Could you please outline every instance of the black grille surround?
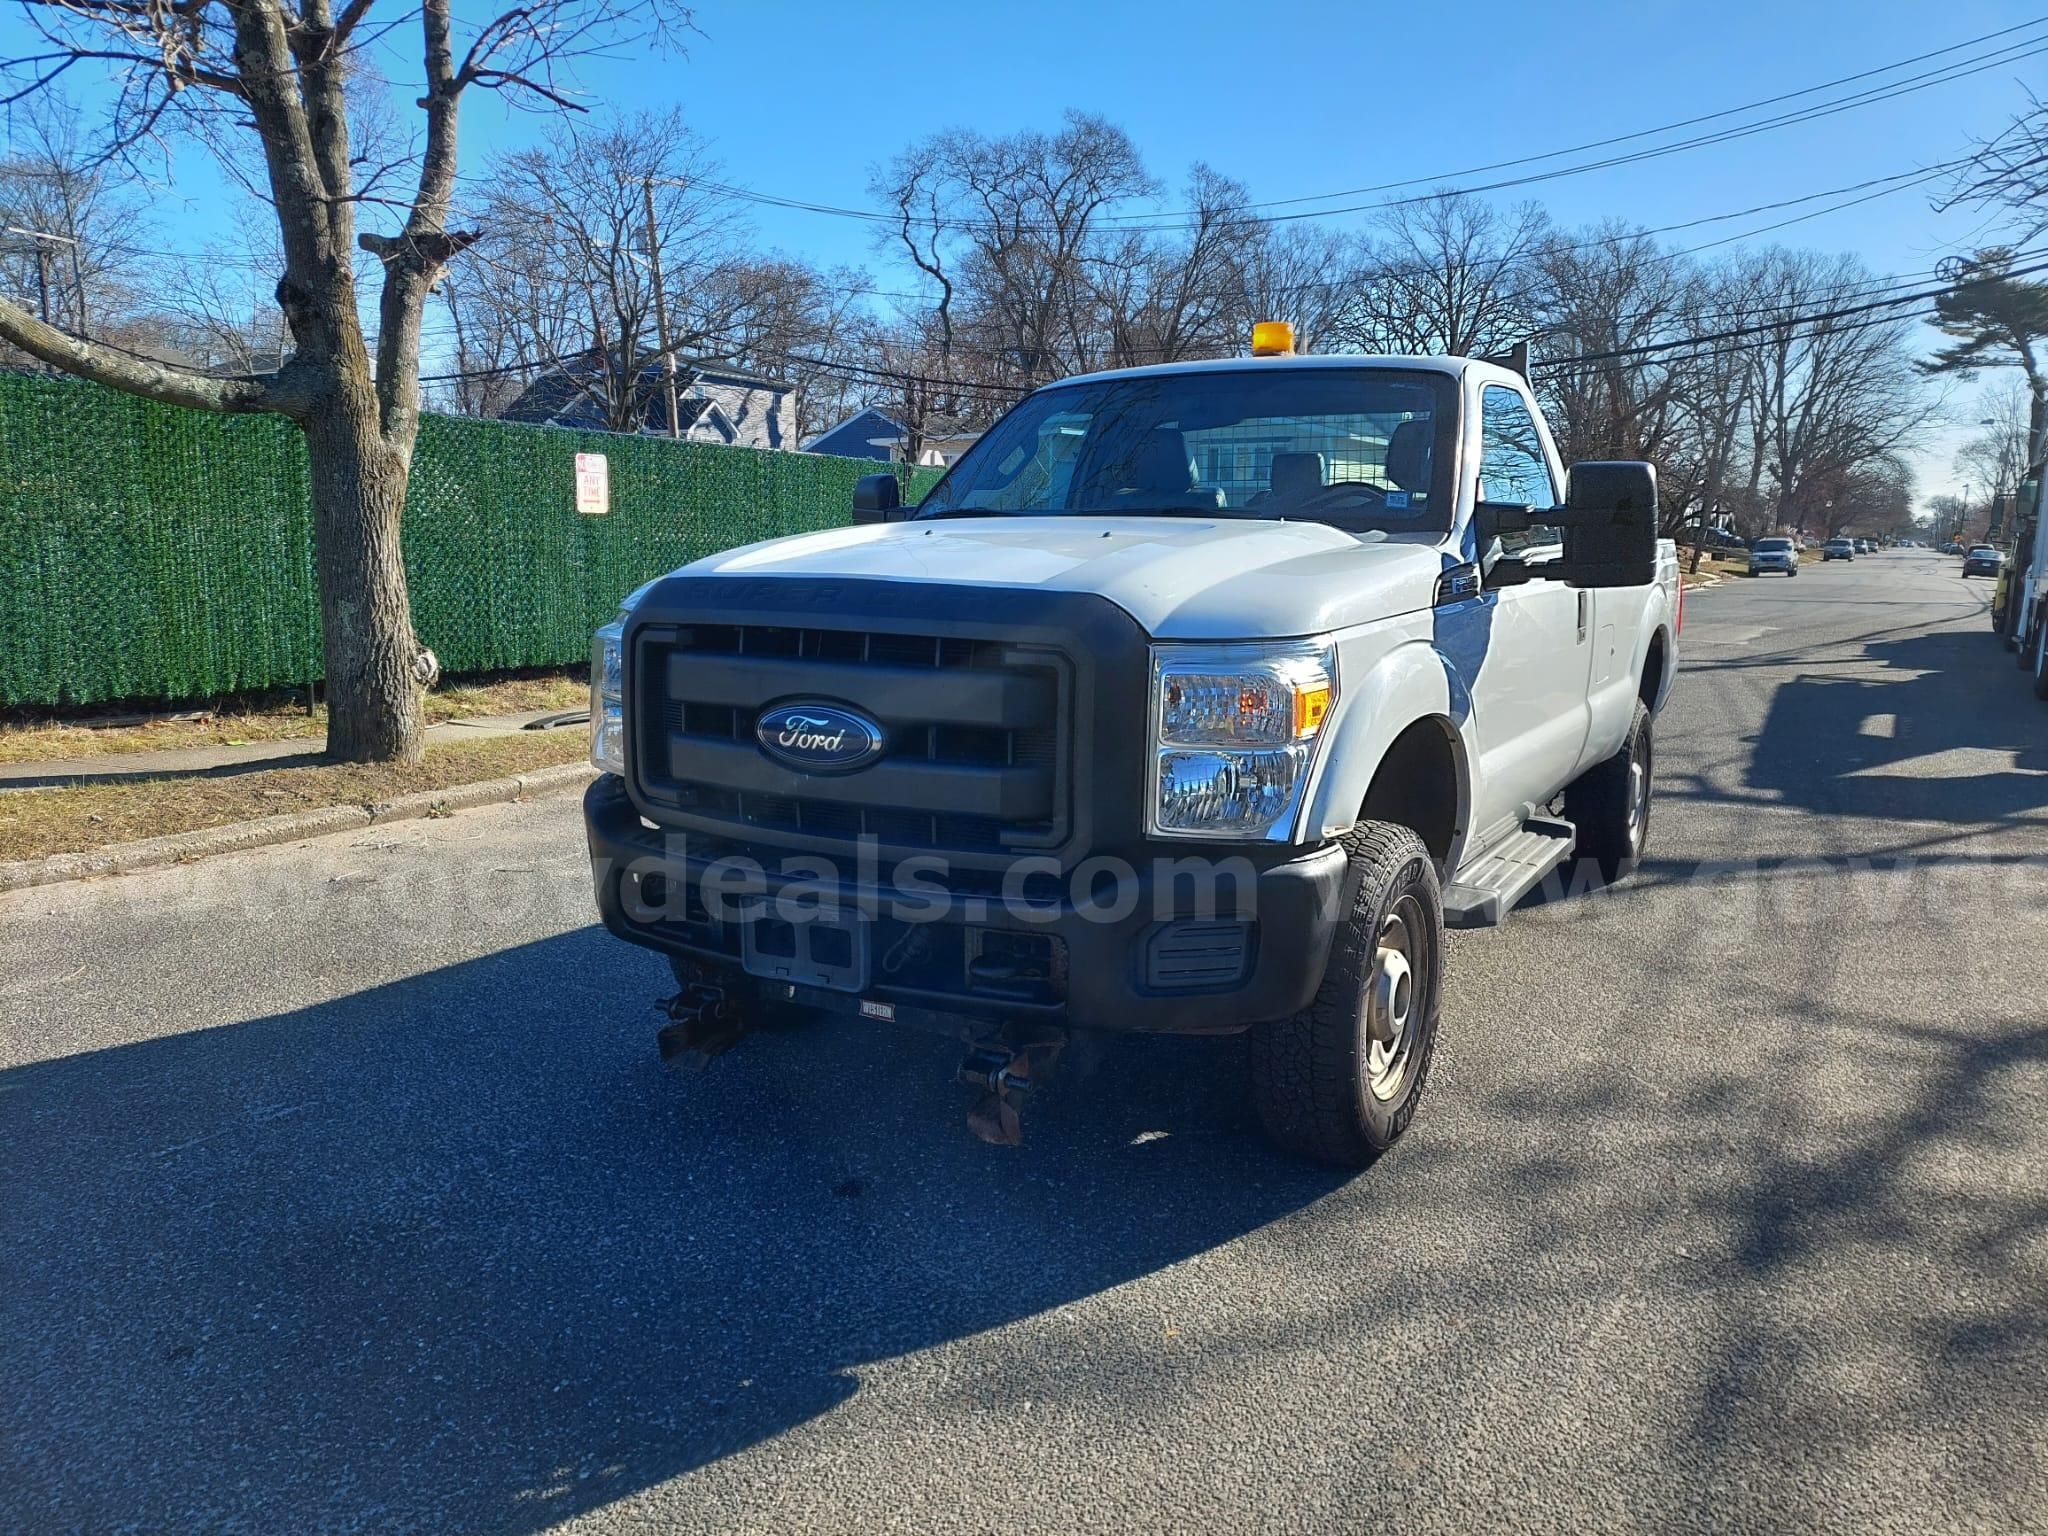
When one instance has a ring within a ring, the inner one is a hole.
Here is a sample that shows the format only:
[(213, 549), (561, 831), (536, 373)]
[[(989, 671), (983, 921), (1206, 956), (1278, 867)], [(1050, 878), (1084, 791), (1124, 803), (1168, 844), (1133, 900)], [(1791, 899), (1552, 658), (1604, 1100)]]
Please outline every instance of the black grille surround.
[[(1146, 636), (1125, 611), (1096, 595), (1037, 589), (848, 578), (678, 576), (647, 592), (627, 629), (626, 751), (630, 799), (648, 821), (757, 851), (766, 846), (846, 858), (866, 843), (883, 862), (934, 855), (963, 870), (997, 870), (1026, 855), (1070, 867), (1086, 852), (1138, 842), (1149, 661)], [(851, 707), (881, 722), (888, 742), (880, 759), (848, 773), (808, 773), (773, 760), (755, 741), (755, 720), (771, 705), (807, 700)]]

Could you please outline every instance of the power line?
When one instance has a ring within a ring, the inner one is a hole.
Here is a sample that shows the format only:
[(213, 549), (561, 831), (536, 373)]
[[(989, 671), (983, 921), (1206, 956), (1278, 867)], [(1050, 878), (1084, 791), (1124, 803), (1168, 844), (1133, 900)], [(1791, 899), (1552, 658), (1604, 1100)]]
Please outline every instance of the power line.
[[(1838, 328), (1838, 334), (1916, 318), (1915, 313), (1886, 314), (1944, 296), (1965, 285), (1947, 284), (1913, 293), (1788, 316), (1781, 319), (1535, 364), (1531, 372), (1586, 371), (1591, 365), (1678, 353), (1666, 362), (1685, 363), (1799, 338), (1816, 326), (1844, 319), (1853, 323)], [(1010, 400), (1031, 392), (1026, 388), (871, 367), (791, 354), (787, 360), (810, 366), (826, 374), (915, 384), (987, 401)], [(530, 364), (425, 377), (423, 383), (530, 370)], [(2020, 278), (2048, 272), (2048, 261), (2005, 272), (2006, 278)]]
[[(1916, 75), (1770, 118), (1616, 156), (1451, 190), (1468, 193), (1503, 190), (1638, 162), (1798, 124), (1949, 83), (2048, 51), (2048, 39), (2035, 36)], [(1580, 147), (1596, 148), (1734, 114), (1912, 65), (2048, 22), (2047, 16), (1837, 81), (1698, 118)], [(765, 193), (724, 183), (701, 182), (696, 184), (744, 201), (891, 226), (900, 223), (899, 215)], [(1324, 201), (1361, 192), (1390, 190), (1556, 158), (1580, 150), (1560, 150), (1431, 178), (1416, 177), (1346, 192), (1315, 194), (1282, 202)], [(1379, 210), (1427, 201), (1434, 193), (1343, 206), (1269, 215), (1262, 223)], [(1174, 213), (1103, 217), (1104, 226), (1122, 230), (1173, 230), (1199, 211), (1185, 210)], [(1042, 232), (1047, 225), (1003, 222), (1005, 230)], [(989, 227), (996, 221), (972, 219), (956, 221), (961, 228)], [(946, 221), (914, 217), (912, 224), (931, 228)], [(1249, 209), (1282, 205), (1269, 203), (1245, 205)]]
[[(1684, 347), (1736, 339), (1762, 333), (1774, 336), (1818, 323), (1919, 303), (1951, 294), (1967, 284), (1949, 283), (1905, 295), (1842, 306), (1829, 310), (1727, 329), (1723, 331), (1566, 358), (1533, 365), (1539, 369), (1565, 369), (1580, 365), (1654, 355)], [(2007, 280), (2048, 272), (2048, 260), (2031, 266), (2014, 268), (2000, 275)]]
[(1736, 115), (1874, 77), (2048, 23), (2048, 15), (1972, 38), (1960, 43), (1797, 90), (1667, 124), (1560, 149), (1450, 172), (1322, 194), (1313, 194), (1250, 204), (1251, 208), (1270, 208), (1354, 196), (1477, 175), (1603, 148)]

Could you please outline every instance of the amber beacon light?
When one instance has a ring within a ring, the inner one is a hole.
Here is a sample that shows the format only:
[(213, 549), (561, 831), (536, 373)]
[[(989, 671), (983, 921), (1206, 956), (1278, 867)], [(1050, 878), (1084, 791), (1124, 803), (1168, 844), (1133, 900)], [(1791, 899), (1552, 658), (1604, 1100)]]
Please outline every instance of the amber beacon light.
[(1263, 321), (1254, 323), (1251, 350), (1253, 356), (1291, 356), (1295, 350), (1293, 326), (1289, 323), (1277, 321)]

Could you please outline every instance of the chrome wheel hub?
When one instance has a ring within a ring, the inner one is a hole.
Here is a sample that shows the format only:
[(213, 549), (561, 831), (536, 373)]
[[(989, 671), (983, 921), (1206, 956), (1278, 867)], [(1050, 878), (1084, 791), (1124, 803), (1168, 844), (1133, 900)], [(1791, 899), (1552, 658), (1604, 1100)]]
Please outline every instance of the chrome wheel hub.
[(1396, 1098), (1405, 1084), (1420, 1023), (1419, 1010), (1428, 993), (1431, 939), (1416, 899), (1404, 896), (1387, 916), (1378, 935), (1373, 968), (1365, 987), (1366, 1080), (1369, 1091), (1380, 1100)]
[(1639, 754), (1631, 760), (1629, 768), (1627, 837), (1632, 851), (1641, 847), (1649, 787), (1649, 771)]

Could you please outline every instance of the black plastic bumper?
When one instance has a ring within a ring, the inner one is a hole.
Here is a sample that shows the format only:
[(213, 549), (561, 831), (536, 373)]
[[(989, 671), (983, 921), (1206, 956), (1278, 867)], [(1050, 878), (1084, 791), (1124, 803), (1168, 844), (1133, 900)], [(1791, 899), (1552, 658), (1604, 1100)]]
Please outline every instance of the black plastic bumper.
[[(933, 898), (934, 882), (909, 890), (860, 878), (820, 880), (814, 860), (787, 874), (780, 849), (736, 850), (766, 877), (759, 888), (735, 898), (733, 845), (702, 846), (646, 826), (616, 776), (605, 775), (585, 793), (585, 815), (596, 902), (606, 929), (628, 942), (692, 960), (720, 984), (877, 1017), (949, 1027), (962, 1020), (1017, 1021), (1128, 1032), (1208, 1034), (1232, 1032), (1303, 1008), (1322, 980), (1345, 866), (1342, 848), (1277, 849), (1263, 855), (1179, 848), (1135, 861), (1097, 861), (1085, 883), (1062, 877), (1018, 902), (985, 889)], [(813, 978), (788, 981), (757, 953), (747, 930), (781, 912), (820, 906), (851, 916), (845, 925), (861, 951), (825, 986)], [(1226, 975), (1204, 978), (1184, 961), (1190, 934), (1196, 942), (1220, 934)], [(988, 958), (1043, 953), (1058, 957), (1049, 975), (1016, 981)], [(1234, 867), (1203, 889), (1191, 868), (1220, 860)], [(914, 951), (921, 961), (892, 969), (887, 962)]]

